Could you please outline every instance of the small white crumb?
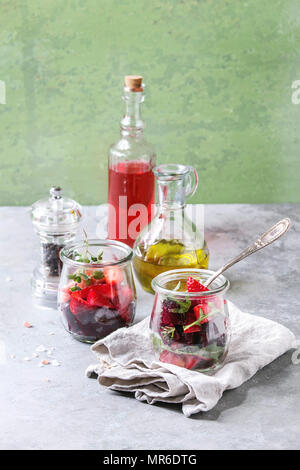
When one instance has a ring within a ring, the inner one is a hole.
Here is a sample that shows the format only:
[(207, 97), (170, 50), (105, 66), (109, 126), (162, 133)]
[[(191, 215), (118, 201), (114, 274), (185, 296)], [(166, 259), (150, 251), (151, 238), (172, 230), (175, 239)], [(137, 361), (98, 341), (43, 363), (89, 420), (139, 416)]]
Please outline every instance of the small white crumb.
[(37, 352), (33, 353), (33, 357), (37, 358), (40, 356), (36, 353)]
[(50, 349), (49, 351), (48, 349), (47, 354), (48, 357), (53, 355), (53, 353)]
[(50, 334), (48, 335), (52, 335), (56, 334), (52, 331), (48, 333)]
[(14, 359), (16, 356), (13, 354), (11, 354), (10, 357), (12, 359)]
[(29, 357), (24, 357), (24, 361), (31, 361), (31, 358)]
[(13, 279), (12, 278), (8, 276), (9, 277), (6, 277), (5, 281), (8, 282), (12, 282)]
[(51, 363), (52, 365), (56, 367), (60, 366), (60, 362), (57, 360), (53, 360)]
[(35, 351), (38, 353), (39, 352), (45, 352), (46, 350), (45, 346), (43, 345), (41, 345), (37, 347)]

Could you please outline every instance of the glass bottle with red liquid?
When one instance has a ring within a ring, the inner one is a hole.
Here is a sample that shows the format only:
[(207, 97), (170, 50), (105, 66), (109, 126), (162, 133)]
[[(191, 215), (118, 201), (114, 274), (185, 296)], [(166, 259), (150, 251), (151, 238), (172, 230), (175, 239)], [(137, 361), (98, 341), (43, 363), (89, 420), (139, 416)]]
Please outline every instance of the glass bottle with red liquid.
[(141, 76), (126, 76), (123, 97), (127, 109), (121, 121), (121, 138), (111, 146), (109, 154), (109, 174), (108, 197), (109, 208), (108, 219), (108, 239), (117, 240), (125, 243), (132, 247), (137, 236), (150, 221), (155, 198), (155, 182), (152, 170), (155, 165), (156, 156), (153, 146), (147, 142), (144, 136), (144, 123), (141, 116), (141, 105), (144, 100), (144, 87)]

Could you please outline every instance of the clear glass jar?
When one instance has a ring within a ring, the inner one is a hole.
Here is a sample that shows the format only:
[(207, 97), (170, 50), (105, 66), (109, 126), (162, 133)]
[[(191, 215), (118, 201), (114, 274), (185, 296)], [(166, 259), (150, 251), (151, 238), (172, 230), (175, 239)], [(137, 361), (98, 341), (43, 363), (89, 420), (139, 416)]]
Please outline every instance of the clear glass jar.
[(75, 260), (81, 257), (85, 260), (86, 243), (83, 241), (67, 246), (61, 250), (60, 255), (63, 266), (59, 287), (58, 300), (58, 308), (61, 312), (63, 324), (66, 330), (78, 340), (85, 342), (92, 343), (106, 336), (119, 328), (130, 326), (134, 319), (136, 304), (136, 294), (131, 265), (132, 249), (123, 243), (109, 240), (91, 240), (88, 244), (88, 249), (95, 260), (102, 251), (102, 259), (98, 262), (87, 263)]
[(145, 125), (141, 115), (141, 105), (144, 101), (144, 86), (141, 76), (126, 76), (123, 97), (127, 109), (121, 121), (121, 138), (111, 146), (109, 153), (108, 198), (109, 207), (108, 222), (108, 238), (126, 243), (132, 247), (137, 236), (140, 232), (151, 220), (151, 211), (155, 198), (155, 182), (152, 170), (155, 165), (156, 156), (153, 146), (145, 139), (144, 132)]
[(150, 283), (154, 277), (165, 271), (185, 267), (202, 269), (208, 267), (209, 253), (204, 237), (204, 218), (202, 205), (192, 205), (192, 219), (188, 216), (186, 205), (186, 198), (191, 196), (195, 193), (198, 182), (197, 172), (193, 167), (177, 164), (163, 164), (154, 168), (153, 172), (156, 176), (158, 193), (158, 210), (148, 226), (144, 229), (135, 242), (133, 263), (136, 276), (145, 290), (154, 293)]
[(57, 302), (57, 293), (62, 264), (59, 255), (60, 250), (67, 244), (75, 240), (82, 218), (82, 208), (76, 201), (62, 196), (62, 188), (53, 186), (50, 190), (50, 197), (36, 202), (32, 205), (31, 212), (31, 218), (34, 229), (40, 239), (40, 262), (33, 272), (32, 283), (33, 294), (37, 303), (42, 306), (56, 308)]
[(165, 362), (189, 369), (203, 372), (207, 372), (221, 366), (226, 356), (230, 338), (229, 320), (227, 304), (224, 296), (229, 286), (229, 282), (222, 274), (213, 282), (208, 291), (200, 292), (187, 292), (187, 278), (192, 277), (202, 283), (214, 273), (210, 270), (192, 269), (179, 269), (163, 273), (153, 279), (152, 286), (156, 294), (150, 322), (154, 350), (156, 356), (161, 362)]

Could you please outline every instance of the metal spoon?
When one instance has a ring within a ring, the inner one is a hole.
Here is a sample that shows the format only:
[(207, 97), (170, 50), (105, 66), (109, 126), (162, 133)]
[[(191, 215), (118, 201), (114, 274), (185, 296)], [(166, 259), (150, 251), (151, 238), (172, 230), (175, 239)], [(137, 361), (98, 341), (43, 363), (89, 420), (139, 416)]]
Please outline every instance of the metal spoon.
[(204, 284), (207, 287), (221, 274), (229, 268), (243, 259), (261, 249), (267, 246), (275, 241), (283, 235), (290, 228), (291, 222), (289, 218), (286, 218), (281, 220), (273, 226), (262, 235), (252, 244), (230, 261), (224, 265), (209, 278)]

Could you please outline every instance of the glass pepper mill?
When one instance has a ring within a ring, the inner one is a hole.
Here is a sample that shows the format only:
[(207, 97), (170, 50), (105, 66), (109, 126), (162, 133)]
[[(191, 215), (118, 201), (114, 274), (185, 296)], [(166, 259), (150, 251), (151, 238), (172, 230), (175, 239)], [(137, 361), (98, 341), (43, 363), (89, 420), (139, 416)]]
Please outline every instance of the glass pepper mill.
[(73, 200), (62, 196), (62, 189), (59, 187), (50, 187), (50, 198), (39, 200), (33, 204), (31, 210), (31, 217), (34, 229), (40, 238), (40, 262), (33, 272), (32, 283), (32, 289), (34, 297), (37, 303), (42, 306), (56, 308), (59, 279), (62, 265), (59, 256), (59, 252), (65, 245), (74, 240), (82, 218), (82, 210), (80, 205)]
[(151, 219), (151, 209), (155, 199), (155, 182), (152, 170), (155, 165), (156, 156), (153, 146), (145, 139), (144, 132), (145, 125), (141, 115), (141, 106), (144, 100), (144, 87), (142, 76), (135, 76), (131, 75), (125, 77), (125, 82), (123, 98), (125, 102), (126, 110), (121, 122), (121, 138), (110, 147), (109, 155), (108, 212), (108, 238), (125, 243), (132, 247), (138, 235)]
[(154, 168), (153, 172), (156, 177), (158, 194), (158, 207), (157, 212), (150, 223), (137, 238), (134, 247), (133, 265), (135, 273), (144, 290), (153, 293), (151, 282), (153, 278), (164, 271), (181, 268), (191, 268), (208, 269), (209, 253), (204, 237), (203, 205), (191, 205), (191, 219), (188, 215), (185, 200), (194, 194), (197, 188), (198, 180), (197, 172), (193, 167), (176, 164), (163, 164)]

